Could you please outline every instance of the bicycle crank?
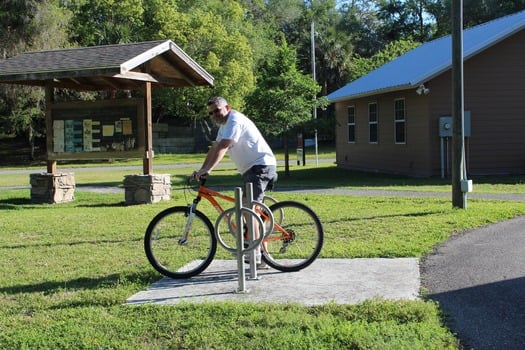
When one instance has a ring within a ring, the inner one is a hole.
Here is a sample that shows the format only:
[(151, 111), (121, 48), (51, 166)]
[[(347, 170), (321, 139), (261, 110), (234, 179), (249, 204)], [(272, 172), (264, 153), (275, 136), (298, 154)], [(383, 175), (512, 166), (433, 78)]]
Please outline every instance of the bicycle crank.
[(283, 254), (286, 252), (288, 245), (290, 245), (295, 239), (295, 232), (292, 230), (288, 230), (287, 232), (289, 235), (290, 236), (282, 240), (282, 246), (279, 251), (282, 255)]

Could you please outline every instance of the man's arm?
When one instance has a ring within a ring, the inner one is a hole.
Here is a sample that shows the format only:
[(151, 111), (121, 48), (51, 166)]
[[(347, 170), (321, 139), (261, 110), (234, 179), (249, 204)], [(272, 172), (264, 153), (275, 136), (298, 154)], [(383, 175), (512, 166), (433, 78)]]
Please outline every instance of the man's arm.
[(230, 146), (232, 145), (233, 141), (228, 139), (222, 139), (221, 141), (213, 143), (201, 167), (198, 171), (194, 172), (193, 177), (196, 179), (198, 179), (203, 175), (210, 173), (214, 168), (223, 158)]

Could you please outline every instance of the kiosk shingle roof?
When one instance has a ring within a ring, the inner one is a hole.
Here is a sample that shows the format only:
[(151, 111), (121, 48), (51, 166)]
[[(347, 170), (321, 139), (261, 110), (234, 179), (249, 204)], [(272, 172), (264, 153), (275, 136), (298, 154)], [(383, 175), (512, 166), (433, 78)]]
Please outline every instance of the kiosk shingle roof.
[(123, 44), (31, 52), (23, 53), (0, 62), (0, 83), (10, 83), (43, 86), (50, 83), (55, 87), (63, 87), (81, 90), (132, 89), (142, 86), (144, 81), (150, 81), (154, 87), (180, 87), (213, 85), (213, 77), (173, 42), (169, 40)]

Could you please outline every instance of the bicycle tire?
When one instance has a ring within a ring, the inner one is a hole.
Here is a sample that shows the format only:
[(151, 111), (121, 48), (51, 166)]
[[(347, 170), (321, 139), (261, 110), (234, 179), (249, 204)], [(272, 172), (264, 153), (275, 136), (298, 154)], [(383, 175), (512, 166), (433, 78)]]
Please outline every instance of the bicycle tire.
[[(284, 216), (283, 210), (273, 211), (274, 220), (276, 223), (281, 224), (283, 220)], [(266, 195), (263, 198), (263, 204), (264, 204), (269, 207), (274, 204), (278, 203), (278, 200), (273, 197)]]
[(273, 197), (268, 195), (264, 195), (263, 200), (262, 202), (268, 206), (270, 206), (277, 203), (279, 201)]
[(144, 237), (144, 247), (147, 258), (153, 268), (163, 275), (174, 279), (187, 278), (197, 275), (206, 269), (212, 261), (216, 252), (217, 244), (213, 226), (208, 217), (200, 211), (196, 210), (186, 242), (180, 242), (188, 222), (189, 207), (177, 206), (166, 209), (155, 216), (149, 224)]
[[(299, 271), (313, 263), (320, 253), (324, 242), (324, 231), (320, 220), (313, 210), (301, 203), (293, 201), (282, 201), (269, 206), (272, 213), (276, 212), (281, 214), (282, 218), (279, 224), (276, 220), (274, 232), (263, 241), (263, 252), (262, 259), (270, 266), (275, 269), (285, 272)], [(293, 236), (291, 237), (284, 237), (278, 226)]]

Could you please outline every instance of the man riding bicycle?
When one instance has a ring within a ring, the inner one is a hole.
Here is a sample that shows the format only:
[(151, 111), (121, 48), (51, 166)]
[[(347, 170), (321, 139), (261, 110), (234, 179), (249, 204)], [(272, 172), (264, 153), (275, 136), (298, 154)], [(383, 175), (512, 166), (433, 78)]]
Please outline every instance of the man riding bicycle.
[[(226, 100), (222, 97), (214, 97), (208, 100), (208, 111), (212, 120), (219, 125), (218, 133), (215, 141), (209, 150), (201, 168), (193, 173), (193, 178), (198, 179), (202, 176), (210, 173), (220, 162), (227, 152), (240, 174), (242, 174), (244, 183), (253, 183), (253, 200), (262, 201), (266, 190), (271, 188), (277, 179), (276, 164), (276, 159), (270, 147), (256, 126), (250, 119), (240, 112), (232, 109)], [(257, 265), (261, 263), (261, 251), (256, 252)]]

